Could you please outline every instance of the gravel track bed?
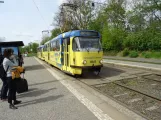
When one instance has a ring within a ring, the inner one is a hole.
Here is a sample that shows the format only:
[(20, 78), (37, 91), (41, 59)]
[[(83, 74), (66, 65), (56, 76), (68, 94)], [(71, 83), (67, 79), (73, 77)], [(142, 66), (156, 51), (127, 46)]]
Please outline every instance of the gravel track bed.
[(146, 94), (150, 96), (152, 96), (161, 100), (161, 82), (154, 81), (149, 79), (139, 78), (136, 78), (132, 79), (127, 79), (118, 81), (115, 83), (119, 83), (120, 84), (136, 90), (142, 93)]
[(153, 120), (161, 120), (161, 101), (156, 100), (152, 98), (148, 97), (144, 95), (133, 91), (122, 87), (117, 85), (113, 83), (110, 83), (106, 84), (93, 86), (101, 92), (108, 96), (109, 96), (122, 103), (130, 109), (136, 112)]

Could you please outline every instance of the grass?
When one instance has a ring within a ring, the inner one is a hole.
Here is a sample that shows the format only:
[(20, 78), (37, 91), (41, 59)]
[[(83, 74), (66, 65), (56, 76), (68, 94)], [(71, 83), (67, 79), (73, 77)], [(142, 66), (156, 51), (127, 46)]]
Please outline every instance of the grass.
[(150, 58), (161, 59), (161, 51), (144, 51), (146, 52), (142, 52), (140, 56), (144, 58)]

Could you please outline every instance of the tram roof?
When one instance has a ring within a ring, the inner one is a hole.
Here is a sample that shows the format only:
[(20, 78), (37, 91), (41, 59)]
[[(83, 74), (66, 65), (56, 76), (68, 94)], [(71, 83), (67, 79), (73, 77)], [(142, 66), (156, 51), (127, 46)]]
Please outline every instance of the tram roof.
[[(91, 30), (73, 30), (75, 31), (71, 31), (63, 33), (52, 39), (51, 42), (56, 40), (59, 39), (71, 37), (76, 36), (90, 36), (85, 34), (84, 35), (80, 33), (83, 32), (91, 32), (96, 33), (95, 37), (96, 36), (100, 37), (100, 35), (97, 31)], [(46, 45), (48, 43), (47, 41)]]
[[(91, 30), (73, 30), (75, 31), (71, 31), (64, 33), (63, 38), (77, 36), (100, 36), (100, 35), (97, 31)], [(93, 34), (94, 35), (90, 34), (92, 35), (88, 34), (83, 34), (83, 32), (86, 33), (84, 32), (88, 33), (86, 32), (93, 33), (97, 33), (95, 35)]]
[(45, 45), (49, 43), (51, 42), (49, 41), (44, 44)]

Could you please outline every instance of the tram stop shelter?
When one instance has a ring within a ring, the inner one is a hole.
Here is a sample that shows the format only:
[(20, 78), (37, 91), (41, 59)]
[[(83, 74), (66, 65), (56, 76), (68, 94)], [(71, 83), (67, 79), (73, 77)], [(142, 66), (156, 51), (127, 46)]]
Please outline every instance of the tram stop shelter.
[[(5, 41), (5, 42), (0, 42), (0, 54), (2, 54), (3, 55), (3, 51), (4, 51), (4, 49), (6, 49), (6, 48), (10, 48), (14, 50), (14, 55), (17, 56), (17, 58), (19, 58), (20, 55), (20, 50), (19, 50), (19, 47), (24, 46), (24, 44), (23, 41)], [(20, 60), (18, 59), (18, 60)], [(19, 61), (18, 62), (19, 62)]]

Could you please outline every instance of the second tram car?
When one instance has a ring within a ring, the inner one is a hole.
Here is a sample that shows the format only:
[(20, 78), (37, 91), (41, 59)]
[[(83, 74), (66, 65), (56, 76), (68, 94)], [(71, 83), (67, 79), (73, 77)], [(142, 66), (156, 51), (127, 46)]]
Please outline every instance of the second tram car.
[(42, 45), (38, 47), (37, 50), (37, 57), (43, 60), (44, 60), (43, 51), (43, 45)]

